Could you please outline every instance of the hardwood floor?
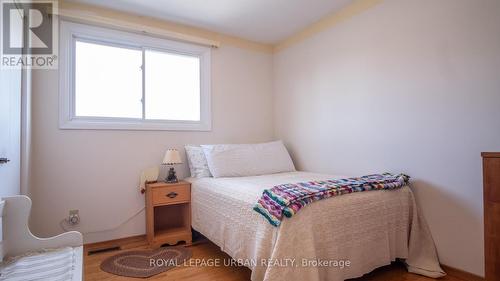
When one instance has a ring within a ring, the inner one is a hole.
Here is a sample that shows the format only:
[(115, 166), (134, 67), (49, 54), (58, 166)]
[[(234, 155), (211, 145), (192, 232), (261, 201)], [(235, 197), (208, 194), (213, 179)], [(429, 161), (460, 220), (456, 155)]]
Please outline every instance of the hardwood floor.
[[(245, 267), (230, 267), (222, 266), (218, 267), (205, 266), (201, 267), (178, 267), (144, 280), (167, 280), (206, 281), (210, 280), (225, 281), (246, 281), (250, 280), (250, 270)], [(350, 281), (430, 281), (435, 279), (428, 278), (414, 274), (408, 273), (402, 264), (394, 264), (376, 270), (360, 278), (354, 279), (350, 279)], [(87, 281), (98, 281), (132, 280), (136, 281), (141, 279), (123, 277), (114, 275), (101, 271), (99, 267), (101, 262), (106, 258), (121, 252), (119, 251), (113, 251), (84, 256), (84, 276)], [(193, 258), (198, 259), (230, 259), (229, 256), (222, 252), (217, 246), (210, 242), (202, 242), (189, 247), (193, 252)], [(143, 241), (136, 241), (121, 251), (136, 249), (146, 249), (147, 247)], [(468, 281), (455, 278), (450, 276), (447, 276), (438, 280), (442, 281)]]

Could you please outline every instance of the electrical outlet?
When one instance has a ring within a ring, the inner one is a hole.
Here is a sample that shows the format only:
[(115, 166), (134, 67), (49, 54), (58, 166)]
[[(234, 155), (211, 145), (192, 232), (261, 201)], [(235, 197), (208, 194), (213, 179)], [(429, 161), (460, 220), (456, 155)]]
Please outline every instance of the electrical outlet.
[(71, 225), (75, 225), (79, 224), (80, 220), (79, 214), (79, 210), (70, 210), (69, 212), (68, 223)]

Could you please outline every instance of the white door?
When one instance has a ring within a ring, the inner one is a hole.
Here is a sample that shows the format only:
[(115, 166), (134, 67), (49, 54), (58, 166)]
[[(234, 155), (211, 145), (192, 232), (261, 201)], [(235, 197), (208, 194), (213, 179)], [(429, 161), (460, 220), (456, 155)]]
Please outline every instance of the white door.
[(20, 172), (21, 130), (21, 70), (0, 69), (0, 74), (0, 197), (14, 195), (20, 194)]
[[(21, 111), (22, 73), (20, 69), (2, 69), (0, 65), (0, 197), (20, 194), (20, 176), (21, 132)], [(12, 21), (11, 19), (10, 23), (18, 26), (11, 26), (11, 30), (17, 30), (12, 34), (16, 38), (23, 38), (23, 19), (19, 17), (19, 20)], [(2, 21), (2, 32), (5, 27)], [(7, 40), (5, 37), (1, 40)], [(20, 14), (14, 13), (15, 16)]]

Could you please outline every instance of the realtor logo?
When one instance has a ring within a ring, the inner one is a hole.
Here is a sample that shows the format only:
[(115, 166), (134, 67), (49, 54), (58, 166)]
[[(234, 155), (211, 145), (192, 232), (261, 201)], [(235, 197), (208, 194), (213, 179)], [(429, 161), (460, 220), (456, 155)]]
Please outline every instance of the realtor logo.
[(57, 12), (57, 1), (53, 0), (21, 1), (5, 0), (1, 0), (1, 13), (2, 17), (1, 26), (2, 37), (1, 68), (33, 68), (52, 69), (57, 68), (57, 33), (58, 29), (56, 16)]

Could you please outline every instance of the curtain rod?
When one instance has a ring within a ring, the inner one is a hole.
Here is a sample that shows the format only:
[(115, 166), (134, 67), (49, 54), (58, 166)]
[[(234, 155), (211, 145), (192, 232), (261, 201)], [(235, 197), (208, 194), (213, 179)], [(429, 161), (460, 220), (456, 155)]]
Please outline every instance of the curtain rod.
[(111, 27), (125, 31), (131, 31), (143, 34), (164, 37), (170, 39), (202, 45), (209, 46), (215, 48), (220, 47), (220, 42), (195, 36), (185, 34), (178, 32), (163, 29), (154, 27), (145, 26), (138, 24), (132, 23), (122, 20), (112, 19), (92, 14), (82, 13), (66, 9), (59, 8), (58, 15), (60, 18), (84, 23), (88, 23)]

